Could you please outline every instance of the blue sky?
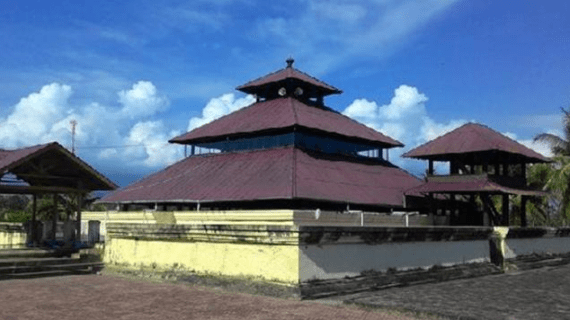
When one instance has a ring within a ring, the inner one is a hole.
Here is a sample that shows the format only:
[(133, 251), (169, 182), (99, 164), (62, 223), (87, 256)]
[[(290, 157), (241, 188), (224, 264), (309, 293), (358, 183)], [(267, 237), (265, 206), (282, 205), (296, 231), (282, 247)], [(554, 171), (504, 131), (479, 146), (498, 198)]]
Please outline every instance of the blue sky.
[[(285, 66), (285, 58), (295, 57), (295, 67), (341, 89), (345, 93), (326, 99), (327, 105), (404, 142), (407, 147), (392, 152), (389, 159), (415, 174), (421, 174), (425, 167), (422, 162), (399, 159), (398, 155), (468, 121), (483, 123), (530, 146), (532, 137), (541, 132), (560, 133), (560, 108), (570, 105), (570, 1), (523, 1), (457, 0), (295, 1), (277, 2), (248, 0), (172, 1), (18, 1), (0, 2), (0, 136), (3, 148), (14, 148), (56, 140), (70, 147), (70, 120), (77, 120), (77, 154), (100, 171), (123, 186), (180, 159), (184, 149), (165, 143), (170, 138), (248, 104), (251, 99), (233, 89), (239, 85)], [(545, 146), (535, 145), (536, 150), (546, 152)]]

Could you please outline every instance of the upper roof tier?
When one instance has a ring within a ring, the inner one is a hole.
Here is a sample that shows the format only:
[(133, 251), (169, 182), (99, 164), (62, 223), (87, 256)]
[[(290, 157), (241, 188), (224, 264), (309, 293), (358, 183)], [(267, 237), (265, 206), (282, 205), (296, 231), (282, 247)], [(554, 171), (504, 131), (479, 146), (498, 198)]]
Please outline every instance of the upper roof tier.
[(305, 129), (331, 135), (341, 136), (346, 139), (371, 143), (384, 148), (399, 147), (403, 144), (348, 117), (328, 108), (312, 107), (292, 97), (285, 97), (256, 103), (232, 113), (170, 140), (171, 143), (194, 144), (247, 135), (258, 135), (272, 132), (285, 131), (291, 131), (295, 129)]
[(305, 130), (320, 135), (361, 143), (365, 143), (382, 148), (402, 147), (403, 144), (340, 113), (324, 105), (322, 96), (335, 93), (341, 93), (341, 91), (327, 84), (293, 68), (293, 60), (288, 58), (286, 68), (236, 88), (247, 93), (256, 95), (256, 103), (225, 116), (170, 140), (171, 143), (190, 144), (196, 144), (241, 138), (257, 137), (261, 135), (284, 133), (296, 130)]
[(427, 143), (409, 151), (403, 155), (404, 157), (439, 161), (463, 160), (473, 164), (501, 162), (502, 163), (506, 161), (512, 163), (533, 163), (550, 162), (550, 160), (538, 153), (511, 139), (485, 126), (474, 123), (468, 123)]
[[(255, 95), (259, 98), (266, 98), (272, 95), (278, 91), (273, 89), (283, 88), (287, 91), (278, 94), (284, 95), (288, 91), (298, 96), (304, 96), (308, 98), (315, 98), (320, 99), (324, 96), (332, 94), (340, 94), (342, 91), (315, 78), (292, 67), (294, 60), (290, 58), (287, 61), (287, 67), (247, 83), (236, 88), (236, 89), (246, 93)], [(300, 92), (298, 88), (302, 89)]]

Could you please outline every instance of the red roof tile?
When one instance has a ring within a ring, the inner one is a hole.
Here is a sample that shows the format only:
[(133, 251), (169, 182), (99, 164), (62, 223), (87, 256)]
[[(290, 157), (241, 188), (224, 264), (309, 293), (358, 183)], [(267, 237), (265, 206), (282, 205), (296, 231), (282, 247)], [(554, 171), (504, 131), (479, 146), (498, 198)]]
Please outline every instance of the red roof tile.
[(145, 178), (129, 186), (116, 191), (103, 198), (101, 202), (164, 202), (272, 200), (305, 199), (358, 204), (385, 206), (402, 206), (404, 190), (422, 184), (419, 180), (399, 168), (380, 164), (369, 164), (328, 159), (314, 156), (293, 147), (266, 150), (217, 154), (190, 157)]
[(550, 162), (547, 158), (515, 141), (483, 125), (473, 123), (469, 123), (431, 141), (407, 152), (402, 156), (410, 158), (448, 160), (455, 155), (478, 152), (495, 151), (500, 151), (524, 157), (529, 163), (540, 162)]
[(519, 184), (513, 183), (508, 178), (499, 176), (494, 176), (486, 174), (478, 175), (462, 175), (440, 176), (429, 176), (427, 182), (417, 187), (412, 188), (406, 191), (406, 194), (416, 195), (417, 194), (440, 193), (473, 193), (478, 192), (511, 194), (535, 196), (545, 196), (548, 192), (533, 190)]
[(289, 128), (295, 126), (318, 130), (327, 133), (333, 133), (353, 138), (362, 139), (370, 142), (384, 144), (388, 147), (403, 146), (403, 144), (352, 119), (337, 112), (313, 106), (309, 106), (291, 97), (286, 97), (257, 103), (220, 118), (210, 123), (170, 140), (175, 143), (195, 143), (204, 141), (209, 138), (258, 132), (269, 130)]
[(334, 94), (341, 93), (342, 91), (315, 78), (292, 67), (287, 67), (249, 82), (236, 88), (236, 89), (246, 93), (255, 93), (259, 87), (260, 87), (288, 79), (297, 79), (307, 83), (320, 89), (324, 94)]
[[(34, 173), (34, 177), (26, 177), (22, 179), (33, 185), (45, 185), (47, 180), (51, 186), (69, 186), (65, 183), (58, 179), (53, 179), (50, 177), (65, 177), (82, 182), (84, 188), (91, 190), (112, 190), (118, 188), (115, 184), (72, 153), (56, 142), (46, 144), (12, 150), (0, 150), (0, 172), (3, 174), (7, 172), (23, 176), (29, 173)], [(35, 172), (36, 163), (46, 159), (50, 164), (49, 168), (45, 169), (47, 177), (43, 177)]]

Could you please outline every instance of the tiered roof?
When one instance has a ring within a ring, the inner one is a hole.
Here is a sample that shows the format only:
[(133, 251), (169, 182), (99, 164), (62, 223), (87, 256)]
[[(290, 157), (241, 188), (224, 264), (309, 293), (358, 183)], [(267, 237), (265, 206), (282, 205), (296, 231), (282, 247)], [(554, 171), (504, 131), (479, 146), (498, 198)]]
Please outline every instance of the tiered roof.
[[(468, 123), (427, 143), (409, 151), (402, 156), (406, 157), (434, 161), (459, 161), (464, 164), (473, 166), (474, 165), (519, 164), (551, 162), (547, 158), (517, 142), (483, 125), (474, 123)], [(408, 190), (406, 194), (429, 193), (475, 193), (480, 192), (498, 194), (510, 194), (544, 196), (545, 193), (527, 187), (523, 169), (523, 176), (515, 177), (499, 176), (497, 172), (493, 175), (485, 174), (454, 174), (447, 176), (428, 176), (426, 182), (421, 186)]]
[[(403, 144), (347, 117), (325, 106), (322, 97), (341, 91), (292, 67), (293, 60), (289, 59), (286, 68), (238, 87), (242, 91), (256, 96), (256, 103), (232, 113), (170, 140), (170, 142), (214, 149), (221, 144), (240, 144), (238, 148), (220, 148), (221, 153), (191, 156), (161, 171), (147, 177), (129, 186), (106, 196), (102, 201), (112, 203), (170, 203), (179, 205), (183, 203), (240, 203), (235, 206), (261, 201), (286, 204), (293, 207), (292, 203), (321, 203), (357, 207), (375, 208), (402, 207), (404, 190), (417, 186), (422, 183), (418, 179), (381, 158), (381, 149), (403, 146)], [(283, 144), (270, 144), (268, 140), (289, 135), (295, 138)], [(261, 150), (254, 150), (246, 143), (258, 140), (266, 142)], [(361, 151), (376, 151), (377, 158), (365, 158), (359, 155)]]
[(475, 162), (492, 161), (499, 158), (503, 161), (510, 160), (514, 163), (518, 162), (533, 163), (550, 162), (547, 158), (517, 142), (483, 125), (474, 123), (468, 123), (427, 143), (409, 151), (402, 156), (407, 157), (427, 160), (446, 161), (460, 157), (472, 157)]

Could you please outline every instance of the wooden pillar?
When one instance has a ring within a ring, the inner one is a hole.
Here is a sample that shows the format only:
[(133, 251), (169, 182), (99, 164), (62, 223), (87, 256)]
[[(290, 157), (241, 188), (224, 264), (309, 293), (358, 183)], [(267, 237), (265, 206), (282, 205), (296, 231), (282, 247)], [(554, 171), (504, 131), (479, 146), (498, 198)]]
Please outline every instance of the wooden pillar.
[(76, 235), (75, 240), (77, 241), (81, 241), (81, 217), (82, 211), (81, 213), (82, 207), (83, 197), (82, 193), (78, 193), (77, 196), (77, 212), (76, 231)]
[(521, 196), (521, 227), (526, 227), (527, 225), (526, 212), (526, 208), (527, 200), (528, 200), (527, 196)]
[(53, 194), (53, 202), (54, 210), (52, 218), (52, 240), (56, 240), (57, 224), (58, 218), (57, 201), (57, 194)]
[(32, 202), (32, 213), (31, 230), (31, 234), (32, 246), (37, 246), (37, 221), (36, 223), (37, 215), (37, 195), (33, 193)]
[(503, 223), (501, 223), (505, 226), (509, 226), (510, 223), (509, 218), (509, 196), (508, 194), (504, 194), (502, 197), (502, 209)]
[(429, 175), (433, 175), (434, 173), (434, 167), (433, 160), (429, 159), (428, 162), (428, 173)]

